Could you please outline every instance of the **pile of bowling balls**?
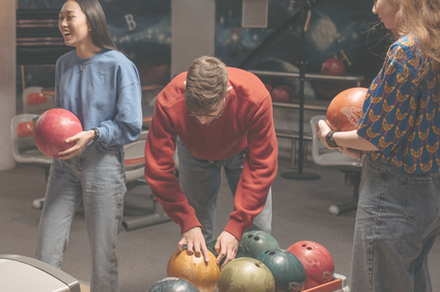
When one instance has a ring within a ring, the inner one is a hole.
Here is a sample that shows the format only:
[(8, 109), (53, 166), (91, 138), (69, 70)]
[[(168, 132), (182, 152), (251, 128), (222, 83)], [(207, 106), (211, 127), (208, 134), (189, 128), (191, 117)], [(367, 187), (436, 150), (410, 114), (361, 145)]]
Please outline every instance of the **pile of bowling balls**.
[(210, 258), (207, 264), (202, 256), (198, 258), (193, 255), (189, 256), (185, 250), (173, 254), (168, 263), (167, 272), (167, 277), (153, 285), (148, 292), (178, 292), (182, 291), (197, 292), (214, 292), (217, 288), (219, 292), (242, 292), (246, 291), (259, 292), (292, 292), (303, 291), (324, 284), (333, 280), (334, 264), (331, 254), (325, 247), (315, 241), (299, 241), (293, 244), (286, 249), (282, 249), (274, 237), (264, 231), (247, 231), (242, 237), (236, 258), (225, 265), (221, 272), (216, 262), (215, 241), (208, 243)]

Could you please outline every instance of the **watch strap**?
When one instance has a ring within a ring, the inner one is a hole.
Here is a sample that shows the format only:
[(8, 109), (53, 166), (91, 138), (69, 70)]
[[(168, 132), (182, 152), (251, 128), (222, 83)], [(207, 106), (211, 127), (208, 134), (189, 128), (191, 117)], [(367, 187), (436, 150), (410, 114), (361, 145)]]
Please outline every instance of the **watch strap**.
[(95, 135), (94, 139), (92, 140), (95, 142), (99, 139), (100, 135), (100, 133), (99, 131), (96, 127), (91, 129), (94, 131)]
[(330, 147), (334, 148), (339, 147), (336, 142), (335, 142), (333, 138), (333, 133), (334, 135), (335, 131), (329, 131), (326, 136), (326, 141), (329, 147)]

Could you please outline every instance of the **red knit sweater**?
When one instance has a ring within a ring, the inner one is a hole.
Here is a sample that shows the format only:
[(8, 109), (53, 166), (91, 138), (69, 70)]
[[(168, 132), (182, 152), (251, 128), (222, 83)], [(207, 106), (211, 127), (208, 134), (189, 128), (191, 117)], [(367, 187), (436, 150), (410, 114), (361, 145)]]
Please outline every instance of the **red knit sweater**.
[(208, 126), (199, 124), (194, 118), (185, 114), (185, 104), (183, 95), (185, 88), (186, 72), (175, 77), (158, 95), (145, 149), (146, 160), (145, 175), (155, 197), (162, 205), (168, 216), (181, 227), (182, 232), (201, 225), (197, 219), (194, 210), (188, 203), (173, 173), (175, 167), (173, 158), (176, 138), (178, 136), (192, 155), (200, 159), (211, 160), (220, 160), (229, 158), (248, 148), (243, 170), (235, 195), (234, 210), (230, 215), (230, 219), (224, 230), (232, 234), (240, 240), (243, 233), (251, 226), (254, 219), (263, 209), (267, 196), (268, 191), (276, 175), (277, 167), (277, 143), (273, 120), (273, 114), (271, 98), (263, 83), (254, 75), (246, 71), (235, 68), (228, 68), (229, 78), (229, 85), (233, 87), (228, 93), (222, 116), (213, 124)]

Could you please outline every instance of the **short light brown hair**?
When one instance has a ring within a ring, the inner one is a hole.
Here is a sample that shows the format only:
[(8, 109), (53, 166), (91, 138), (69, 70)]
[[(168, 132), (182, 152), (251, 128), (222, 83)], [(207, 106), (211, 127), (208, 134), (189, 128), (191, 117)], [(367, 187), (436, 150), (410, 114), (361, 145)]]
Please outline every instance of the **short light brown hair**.
[(222, 61), (217, 58), (209, 56), (203, 56), (194, 60), (187, 73), (186, 88), (184, 95), (186, 109), (194, 113), (201, 114), (208, 114), (214, 111), (219, 103), (226, 95), (228, 82), (228, 74), (226, 65)]

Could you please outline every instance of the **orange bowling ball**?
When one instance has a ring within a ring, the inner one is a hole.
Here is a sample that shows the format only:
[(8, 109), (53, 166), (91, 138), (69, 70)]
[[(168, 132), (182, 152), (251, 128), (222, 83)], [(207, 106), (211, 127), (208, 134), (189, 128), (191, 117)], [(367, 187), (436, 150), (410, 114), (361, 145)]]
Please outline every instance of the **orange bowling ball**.
[(326, 116), (327, 122), (333, 131), (348, 131), (357, 129), (359, 123), (363, 105), (368, 88), (360, 87), (356, 87), (347, 89), (336, 95), (331, 102), (328, 107)]
[(188, 255), (186, 250), (180, 251), (182, 252), (177, 251), (173, 254), (168, 263), (167, 270), (167, 277), (178, 277), (189, 281), (201, 291), (199, 292), (213, 292), (217, 287), (220, 272), (220, 268), (216, 263), (216, 258), (213, 253), (209, 251), (210, 260), (206, 264), (203, 254), (200, 258), (193, 255)]

